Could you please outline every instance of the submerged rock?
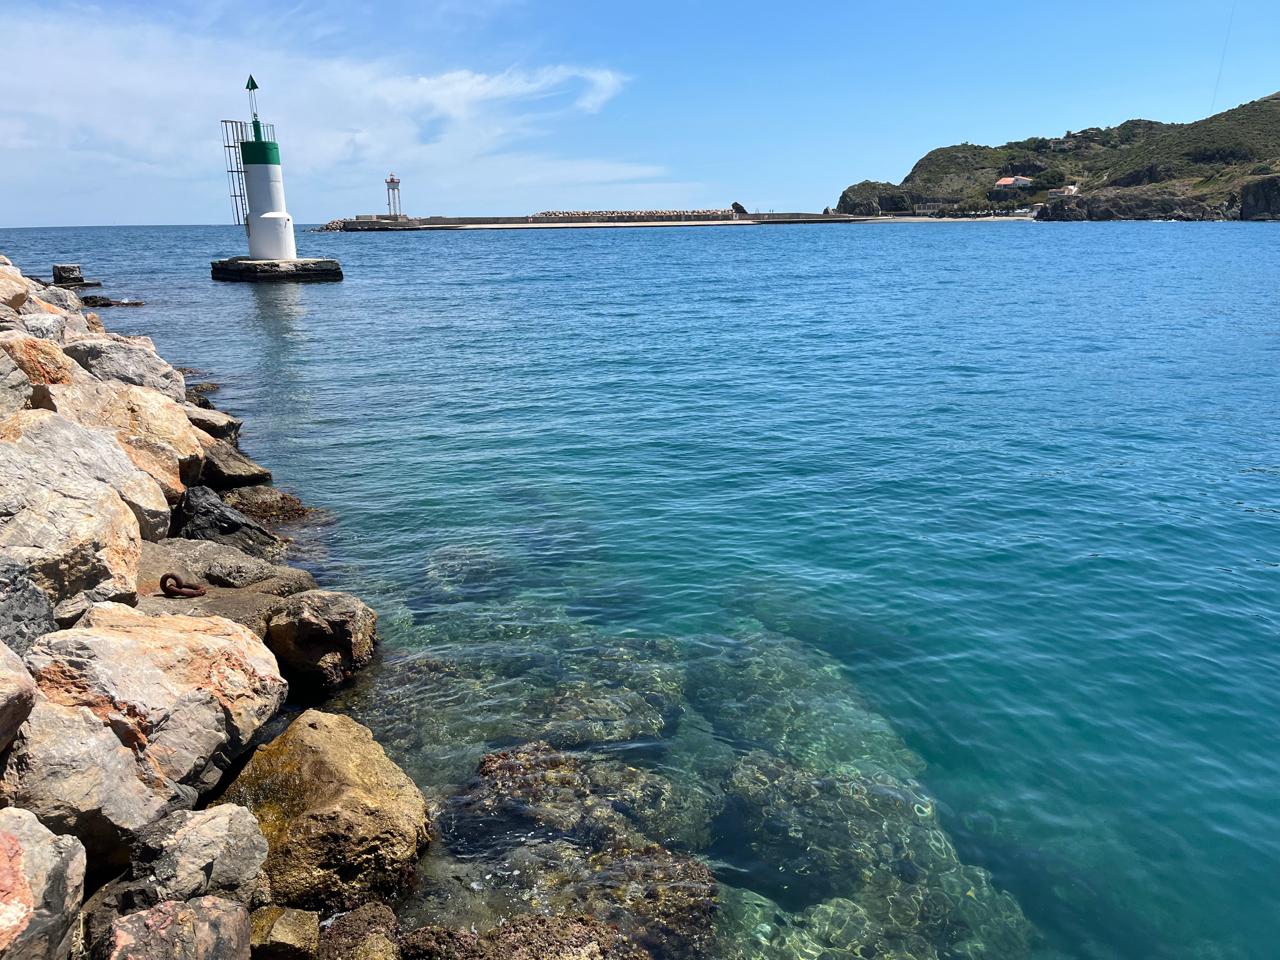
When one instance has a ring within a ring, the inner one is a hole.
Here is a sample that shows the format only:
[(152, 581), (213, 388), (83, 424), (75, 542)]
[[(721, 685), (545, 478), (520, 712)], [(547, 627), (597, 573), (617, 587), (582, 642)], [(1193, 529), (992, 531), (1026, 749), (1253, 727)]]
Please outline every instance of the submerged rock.
[(969, 955), (960, 947), (977, 943), (1000, 944), (1000, 958), (1025, 956), (1032, 929), (1011, 897), (995, 889), (985, 871), (960, 864), (952, 843), (938, 822), (933, 803), (914, 781), (900, 781), (881, 771), (863, 774), (850, 770), (819, 772), (790, 765), (759, 750), (744, 756), (729, 778), (730, 812), (751, 853), (751, 871), (765, 891), (792, 898), (796, 889), (825, 904), (812, 904), (805, 925), (825, 947), (879, 956), (899, 949), (912, 956)]
[(428, 821), (426, 803), (417, 787), (384, 753), (368, 730), (349, 718), (308, 709), (279, 738), (258, 749), (222, 799), (245, 805), (257, 815), (271, 850), (265, 867), (276, 902), (297, 907), (341, 909), (396, 890), (406, 879), (427, 840)]
[(352, 595), (333, 591), (309, 590), (278, 601), (266, 612), (266, 640), (293, 689), (313, 695), (331, 694), (350, 678), (352, 672), (365, 666), (372, 659), (376, 637), (377, 615), (371, 608)]
[(77, 628), (47, 635), (36, 642), (25, 659), (38, 687), (35, 705), (12, 748), (4, 773), (3, 792), (6, 802), (32, 809), (50, 827), (79, 836), (99, 867), (124, 864), (138, 832), (173, 809), (191, 808), (203, 793), (213, 787), (260, 726), (276, 713), (288, 690), (271, 654), (248, 629), (218, 618), (149, 617), (117, 604), (98, 604), (86, 615)]
[(188, 489), (174, 515), (174, 533), (186, 539), (205, 540), (230, 546), (260, 558), (276, 554), (282, 548), (282, 541), (263, 527), (228, 505), (211, 489), (201, 486), (193, 486)]
[(227, 504), (243, 513), (251, 519), (265, 525), (273, 525), (293, 522), (302, 519), (310, 512), (297, 496), (267, 484), (251, 486), (234, 488), (223, 492), (222, 497)]
[[(644, 783), (653, 774), (615, 764), (597, 783), (593, 766), (538, 742), (487, 756), (481, 762), (477, 777), (451, 802), (444, 828), (445, 841), (468, 857), (486, 857), (497, 868), (492, 872), (534, 906), (567, 914), (585, 914), (616, 924), (634, 941), (662, 957), (699, 957), (710, 941), (716, 884), (707, 866), (692, 857), (672, 852), (643, 835), (635, 821), (625, 815), (628, 782)], [(643, 792), (643, 787), (630, 793), (633, 801)]]
[(389, 907), (381, 903), (367, 903), (337, 917), (323, 932), (318, 956), (320, 960), (395, 960), (398, 956), (398, 925), (396, 917)]
[(84, 848), (75, 837), (53, 835), (30, 811), (10, 808), (0, 810), (0, 955), (15, 960), (66, 960), (72, 945), (72, 929), (83, 894), (86, 861)]
[(422, 928), (402, 937), (402, 960), (651, 960), (651, 955), (628, 940), (617, 928), (590, 917), (525, 915), (517, 917), (481, 936), (469, 932), (434, 926)]
[(250, 960), (250, 917), (245, 906), (215, 897), (202, 897), (188, 902), (170, 901), (116, 920), (113, 925), (109, 960)]

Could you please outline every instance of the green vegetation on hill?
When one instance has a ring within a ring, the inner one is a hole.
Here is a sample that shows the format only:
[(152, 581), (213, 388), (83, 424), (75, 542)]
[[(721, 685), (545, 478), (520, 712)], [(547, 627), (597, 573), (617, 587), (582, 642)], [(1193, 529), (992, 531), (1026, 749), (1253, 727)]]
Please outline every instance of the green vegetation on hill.
[[(919, 204), (943, 203), (961, 210), (980, 210), (1044, 202), (1050, 189), (1072, 183), (1080, 188), (1080, 196), (1054, 200), (1045, 214), (1065, 219), (1112, 219), (1122, 216), (1173, 216), (1187, 219), (1280, 218), (1280, 213), (1266, 198), (1278, 194), (1270, 180), (1280, 173), (1280, 93), (1192, 123), (1172, 124), (1133, 119), (1114, 127), (1085, 129), (1055, 139), (1036, 137), (992, 147), (967, 143), (933, 150), (920, 159), (900, 185), (867, 181), (846, 188), (837, 206), (840, 212), (865, 215), (905, 212)], [(1028, 176), (1035, 182), (1026, 190), (996, 190), (996, 180), (1011, 176)]]

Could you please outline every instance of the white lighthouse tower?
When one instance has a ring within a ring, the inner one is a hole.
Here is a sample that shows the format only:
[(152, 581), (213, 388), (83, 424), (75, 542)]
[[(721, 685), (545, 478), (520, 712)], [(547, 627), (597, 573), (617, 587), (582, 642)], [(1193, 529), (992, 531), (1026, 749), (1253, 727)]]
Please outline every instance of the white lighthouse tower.
[(293, 221), (286, 208), (279, 146), (272, 135), (266, 136), (257, 110), (256, 93), (258, 85), (251, 75), (246, 86), (249, 93), (252, 117), (251, 126), (252, 139), (242, 139), (239, 146), (243, 166), (247, 208), (246, 224), (250, 258), (260, 260), (297, 260)]
[(250, 101), (251, 121), (222, 120), (229, 182), (236, 222), (245, 224), (250, 255), (213, 262), (212, 278), (228, 280), (315, 280), (342, 279), (340, 264), (332, 259), (298, 259), (293, 221), (286, 208), (279, 146), (275, 139), (274, 127), (260, 120), (256, 99), (257, 83), (251, 74), (246, 85)]

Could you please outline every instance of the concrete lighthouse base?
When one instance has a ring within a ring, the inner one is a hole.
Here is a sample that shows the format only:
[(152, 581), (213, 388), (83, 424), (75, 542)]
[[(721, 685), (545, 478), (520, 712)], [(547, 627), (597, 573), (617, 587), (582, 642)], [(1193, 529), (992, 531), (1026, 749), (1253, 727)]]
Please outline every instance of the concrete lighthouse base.
[(258, 260), (245, 257), (234, 257), (211, 262), (211, 276), (213, 280), (248, 282), (286, 282), (341, 281), (343, 277), (341, 265), (336, 259), (308, 258), (285, 260)]

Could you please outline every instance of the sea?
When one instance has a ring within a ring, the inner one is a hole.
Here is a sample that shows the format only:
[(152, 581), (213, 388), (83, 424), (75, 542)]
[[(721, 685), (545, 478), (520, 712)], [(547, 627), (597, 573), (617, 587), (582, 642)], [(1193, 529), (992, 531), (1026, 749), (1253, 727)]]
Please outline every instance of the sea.
[[(169, 360), (220, 386), (212, 400), (246, 420), (242, 446), (318, 512), (297, 531), (293, 554), (328, 586), (357, 592), (379, 611), (380, 658), (334, 705), (365, 723), (433, 801), (438, 830), (401, 914), (483, 929), (515, 913), (646, 897), (665, 874), (640, 863), (610, 890), (582, 893), (583, 827), (625, 819), (628, 832), (709, 869), (717, 887), (713, 932), (653, 947), (715, 960), (867, 957), (1071, 960), (1274, 960), (1280, 948), (1280, 229), (1270, 224), (1001, 222), (362, 234), (299, 232), (302, 254), (341, 259), (343, 283), (259, 286), (211, 282), (208, 261), (244, 250), (236, 226), (0, 229), (0, 250), (31, 274), (74, 261), (110, 295), (147, 304), (101, 311), (111, 329), (150, 336)], [(602, 811), (559, 811), (579, 826), (492, 824), (492, 843), (452, 798), (472, 784), (482, 756), (536, 741), (579, 764)], [(680, 922), (679, 890), (655, 892)]]

